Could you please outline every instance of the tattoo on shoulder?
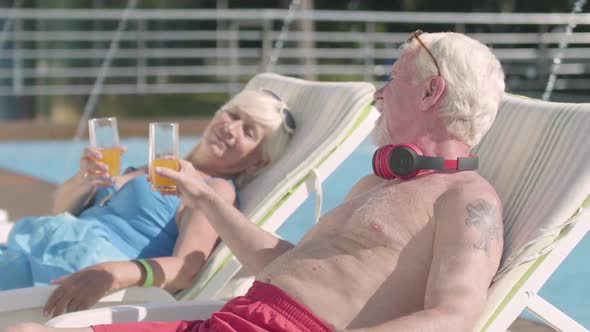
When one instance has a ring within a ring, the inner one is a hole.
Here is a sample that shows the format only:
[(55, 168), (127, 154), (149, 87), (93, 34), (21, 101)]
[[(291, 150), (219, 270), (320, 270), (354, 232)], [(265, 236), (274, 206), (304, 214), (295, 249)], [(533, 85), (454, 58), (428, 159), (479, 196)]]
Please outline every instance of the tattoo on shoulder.
[(478, 229), (481, 235), (478, 241), (473, 246), (477, 249), (484, 250), (489, 257), (490, 251), (490, 247), (491, 241), (499, 239), (499, 227), (497, 223), (497, 211), (492, 204), (482, 199), (479, 199), (466, 205), (467, 213), (467, 218), (465, 223), (468, 227), (473, 225)]

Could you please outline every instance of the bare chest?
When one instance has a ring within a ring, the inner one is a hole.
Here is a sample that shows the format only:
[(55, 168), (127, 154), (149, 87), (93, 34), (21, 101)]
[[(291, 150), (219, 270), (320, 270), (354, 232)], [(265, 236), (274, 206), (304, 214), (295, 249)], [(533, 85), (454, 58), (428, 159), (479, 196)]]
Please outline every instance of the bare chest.
[(433, 203), (437, 196), (431, 189), (427, 189), (415, 182), (407, 182), (397, 183), (387, 182), (370, 191), (355, 198), (328, 213), (323, 217), (319, 226), (318, 232), (327, 235), (336, 235), (348, 237), (364, 245), (373, 246), (380, 246), (399, 250), (420, 233), (426, 231), (434, 231), (432, 227)]
[[(434, 198), (423, 190), (412, 187), (407, 182), (402, 184), (386, 183), (341, 205), (324, 216), (317, 227), (302, 240), (296, 248), (272, 262), (259, 277), (264, 281), (273, 283), (293, 296), (322, 317), (338, 326), (346, 326), (356, 317), (361, 322), (374, 322), (411, 312), (423, 306), (424, 290), (431, 258), (434, 229), (429, 201)], [(329, 303), (347, 303), (346, 311), (331, 312)], [(372, 309), (384, 306), (390, 307), (387, 312)]]

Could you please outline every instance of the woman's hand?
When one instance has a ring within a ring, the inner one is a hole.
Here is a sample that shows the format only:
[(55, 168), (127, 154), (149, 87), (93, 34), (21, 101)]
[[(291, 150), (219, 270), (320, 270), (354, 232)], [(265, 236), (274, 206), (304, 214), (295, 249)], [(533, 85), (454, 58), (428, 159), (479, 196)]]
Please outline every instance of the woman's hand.
[(203, 196), (212, 192), (211, 188), (204, 182), (204, 178), (201, 173), (196, 170), (191, 163), (185, 160), (180, 160), (180, 169), (177, 171), (167, 168), (161, 167), (155, 167), (155, 173), (163, 177), (168, 178), (176, 182), (176, 194), (185, 206), (191, 208), (195, 208), (199, 205), (198, 202)]
[(87, 309), (94, 305), (112, 289), (114, 284), (114, 276), (109, 272), (100, 264), (91, 266), (72, 274), (55, 279), (50, 283), (60, 285), (51, 295), (46, 304), (43, 310), (43, 315), (55, 317), (64, 313)]
[[(86, 183), (94, 187), (107, 187), (113, 185), (113, 179), (108, 174), (108, 165), (100, 161), (102, 157), (101, 153), (97, 148), (87, 147), (84, 150), (79, 162), (80, 168), (79, 172), (85, 183)], [(121, 147), (121, 155), (126, 151), (126, 147)]]

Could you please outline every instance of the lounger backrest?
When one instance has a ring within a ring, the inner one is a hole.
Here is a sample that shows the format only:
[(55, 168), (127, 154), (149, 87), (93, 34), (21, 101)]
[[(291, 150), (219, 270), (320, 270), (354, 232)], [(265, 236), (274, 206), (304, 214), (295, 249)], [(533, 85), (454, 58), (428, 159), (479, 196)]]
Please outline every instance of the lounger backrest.
[(286, 152), (277, 163), (259, 175), (247, 186), (239, 191), (242, 197), (242, 210), (246, 215), (259, 216), (255, 212), (267, 210), (263, 206), (276, 202), (275, 196), (283, 196), (285, 188), (292, 187), (302, 180), (321, 160), (326, 158), (330, 150), (335, 149), (349, 133), (355, 121), (363, 111), (367, 112), (375, 90), (372, 84), (361, 82), (342, 83), (338, 82), (315, 82), (281, 76), (274, 74), (263, 74), (257, 76), (248, 83), (245, 89), (269, 89), (280, 96), (293, 113), (297, 126), (296, 132)]
[(552, 242), (590, 193), (590, 141), (588, 137), (590, 130), (590, 104), (573, 104), (548, 102), (509, 95), (505, 95), (496, 119), (491, 129), (474, 151), (480, 158), (480, 173), (491, 182), (501, 198), (503, 205), (504, 239), (504, 254), (499, 276), (510, 267), (536, 258), (549, 248)]
[(503, 203), (504, 249), (501, 266), (488, 293), (488, 299), (485, 310), (477, 326), (477, 331), (505, 330), (525, 307), (530, 305), (537, 292), (584, 234), (568, 234), (572, 230), (586, 232), (589, 219), (586, 213), (581, 213), (584, 207), (589, 207), (590, 183), (590, 104), (581, 104), (548, 102), (509, 95), (505, 95), (495, 122), (489, 132), (473, 151), (480, 156), (480, 173), (490, 181), (498, 193)]

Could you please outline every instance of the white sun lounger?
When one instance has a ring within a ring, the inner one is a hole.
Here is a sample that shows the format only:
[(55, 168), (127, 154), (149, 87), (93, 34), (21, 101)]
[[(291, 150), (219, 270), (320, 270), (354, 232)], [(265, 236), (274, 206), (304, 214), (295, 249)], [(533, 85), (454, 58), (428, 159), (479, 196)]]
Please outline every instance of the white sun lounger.
[[(287, 218), (314, 190), (318, 190), (317, 196), (321, 198), (321, 183), (363, 140), (371, 131), (378, 113), (370, 104), (373, 98), (374, 88), (370, 83), (356, 82), (343, 83), (313, 82), (267, 73), (255, 76), (248, 84), (245, 89), (270, 89), (281, 97), (289, 107), (296, 120), (297, 130), (283, 157), (239, 192), (241, 209), (248, 218), (268, 231), (275, 232)], [(159, 288), (146, 289), (134, 287), (109, 295), (99, 306), (157, 301), (226, 299), (244, 293), (253, 280), (249, 277), (236, 276), (241, 266), (223, 243), (217, 247), (196, 279), (193, 286), (174, 297)], [(30, 321), (45, 322), (45, 318), (39, 314), (54, 286), (0, 292), (0, 327), (19, 321)]]

